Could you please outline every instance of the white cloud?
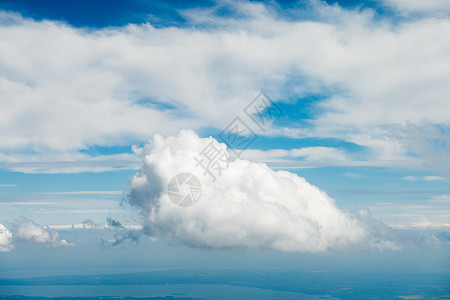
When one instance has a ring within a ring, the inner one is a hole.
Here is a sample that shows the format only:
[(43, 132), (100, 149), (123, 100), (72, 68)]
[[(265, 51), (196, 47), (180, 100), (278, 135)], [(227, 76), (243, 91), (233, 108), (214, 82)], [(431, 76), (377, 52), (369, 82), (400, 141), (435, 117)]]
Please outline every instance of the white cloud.
[(12, 233), (2, 224), (0, 224), (0, 252), (6, 252), (10, 251), (13, 247), (12, 240)]
[(39, 193), (41, 194), (60, 195), (119, 195), (123, 194), (123, 191), (75, 191), (71, 192), (55, 192)]
[(0, 153), (0, 159), (3, 163), (0, 164), (0, 168), (25, 173), (45, 173), (49, 174), (58, 173), (102, 172), (123, 170), (136, 169), (140, 166), (135, 154), (127, 153), (108, 155), (89, 155), (85, 153), (45, 151), (41, 153), (29, 154), (4, 154)]
[(438, 203), (445, 204), (450, 204), (450, 195), (442, 195), (434, 197), (431, 199), (427, 201), (431, 203), (435, 203), (440, 204)]
[[(336, 148), (330, 147), (303, 147), (305, 148), (287, 149), (275, 149), (267, 150), (247, 149), (242, 153), (241, 158), (252, 160), (262, 161), (273, 160), (279, 160), (285, 158), (302, 158), (309, 161), (327, 161), (331, 162), (336, 161), (348, 161), (349, 159), (347, 155), (343, 149)], [(233, 158), (234, 156), (232, 152)]]
[(99, 209), (51, 209), (45, 210), (47, 209), (42, 209), (34, 213), (41, 214), (60, 214), (64, 213), (69, 214), (96, 214), (101, 213), (105, 214), (112, 213), (120, 213), (124, 211), (120, 209), (101, 208)]
[(15, 242), (22, 242), (40, 244), (48, 247), (65, 246), (71, 246), (66, 240), (62, 239), (57, 231), (47, 226), (40, 225), (29, 219), (23, 217), (12, 223), (11, 229)]
[[(48, 226), (51, 228), (57, 230), (68, 230), (89, 229), (114, 229), (111, 225), (107, 224), (96, 224), (93, 222), (89, 220), (91, 222), (86, 222), (86, 221), (81, 224), (72, 224), (54, 225)], [(132, 230), (142, 230), (142, 226), (140, 225), (123, 225), (124, 230), (125, 229)]]
[(280, 169), (278, 168), (293, 169), (309, 168), (324, 167), (334, 166), (345, 167), (378, 167), (393, 168), (420, 169), (422, 168), (422, 161), (414, 159), (391, 160), (383, 159), (377, 160), (359, 160), (337, 161), (297, 161), (293, 160), (279, 161), (272, 161), (267, 163), (271, 168)]
[(381, 1), (390, 6), (394, 7), (400, 10), (408, 12), (430, 12), (439, 13), (450, 12), (450, 5), (449, 1), (445, 0), (429, 0), (425, 1), (421, 0), (383, 0)]
[(445, 179), (444, 177), (440, 176), (425, 176), (422, 178), (426, 181), (444, 181)]
[(412, 224), (411, 223), (411, 227), (422, 228), (449, 228), (450, 226), (450, 224), (448, 223), (443, 223), (437, 224), (430, 222), (427, 218), (421, 217), (420, 220)]
[[(195, 246), (216, 248), (231, 247), (259, 247), (287, 251), (314, 252), (347, 247), (360, 247), (397, 249), (399, 247), (388, 227), (380, 222), (373, 220), (366, 212), (356, 215), (341, 211), (326, 193), (295, 174), (284, 171), (275, 172), (264, 164), (241, 160), (230, 161), (229, 166), (215, 182), (197, 166), (195, 158), (211, 142), (219, 149), (226, 149), (226, 145), (218, 143), (214, 138), (199, 138), (193, 131), (182, 131), (177, 137), (171, 136), (165, 139), (160, 135), (155, 135), (148, 145), (139, 151), (143, 158), (143, 167), (132, 179), (129, 187), (128, 204), (141, 210), (144, 220), (144, 231), (149, 235)], [(185, 208), (176, 207), (170, 200), (167, 191), (167, 186), (172, 177), (183, 172), (195, 174), (202, 182), (202, 197), (195, 205)]]
[[(4, 161), (11, 162), (10, 155), (20, 149), (38, 152), (75, 152), (93, 145), (121, 145), (145, 138), (149, 132), (176, 133), (180, 128), (223, 127), (264, 87), (274, 100), (303, 97), (312, 93), (332, 95), (315, 108), (320, 112), (311, 122), (313, 128), (305, 131), (297, 128), (273, 128), (267, 134), (298, 134), (310, 136), (338, 138), (368, 147), (373, 160), (410, 159), (410, 152), (429, 158), (432, 166), (440, 166), (432, 157), (443, 157), (448, 151), (448, 145), (434, 154), (434, 141), (416, 137), (418, 130), (438, 124), (448, 131), (436, 132), (442, 137), (448, 136), (450, 87), (447, 80), (450, 76), (450, 63), (447, 57), (450, 50), (450, 20), (446, 18), (426, 18), (393, 24), (387, 19), (373, 18), (373, 10), (347, 10), (313, 0), (311, 7), (311, 19), (287, 20), (263, 4), (240, 2), (218, 3), (240, 13), (239, 21), (216, 15), (214, 9), (185, 12), (192, 26), (182, 27), (157, 28), (148, 24), (91, 30), (73, 28), (62, 23), (47, 21), (37, 22), (2, 12), (0, 16), (0, 66), (3, 71), (0, 77), (1, 109), (0, 143)], [(61, 167), (40, 166), (34, 166), (34, 172), (50, 169), (52, 173), (61, 171)], [(68, 166), (65, 171), (76, 172), (89, 167)], [(415, 125), (413, 129), (404, 130), (408, 124)], [(433, 1), (435, 7), (441, 7), (441, 2)], [(19, 165), (12, 165), (13, 170), (21, 170)], [(105, 166), (102, 170), (112, 170), (112, 166)]]
[[(419, 169), (423, 162), (416, 159), (401, 159), (399, 158), (390, 160), (386, 159), (373, 160), (366, 158), (366, 160), (358, 160), (351, 156), (343, 149), (332, 147), (303, 147), (305, 148), (263, 150), (253, 149), (246, 149), (240, 154), (240, 158), (249, 160), (255, 162), (263, 162), (272, 168), (277, 169), (286, 169), (309, 168), (325, 167), (334, 166), (345, 167), (347, 166), (354, 167), (372, 166), (381, 167), (417, 168)], [(229, 157), (236, 158), (238, 157), (232, 150)]]
[(403, 177), (404, 180), (411, 181), (421, 181), (419, 180), (428, 181), (446, 181), (446, 178), (445, 178), (441, 176), (434, 176), (428, 175), (430, 176), (424, 176), (420, 177), (414, 176), (407, 176)]
[(54, 205), (57, 203), (49, 202), (26, 202), (13, 201), (9, 202), (0, 202), (0, 205), (17, 206), (39, 206), (50, 205)]
[(422, 223), (425, 218), (427, 223), (433, 224), (433, 227), (447, 227), (450, 214), (450, 195), (445, 195), (435, 196), (425, 200), (414, 199), (414, 203), (388, 202), (378, 202), (374, 205), (369, 206), (370, 209), (376, 217), (391, 226), (404, 227), (420, 227), (418, 224)]
[(31, 220), (24, 217), (19, 218), (21, 219), (16, 219), (10, 226), (10, 230), (2, 224), (0, 224), (0, 252), (6, 252), (12, 250), (17, 242), (21, 242), (39, 244), (49, 247), (64, 246), (72, 246), (66, 240), (62, 239), (57, 231), (47, 226), (40, 225)]

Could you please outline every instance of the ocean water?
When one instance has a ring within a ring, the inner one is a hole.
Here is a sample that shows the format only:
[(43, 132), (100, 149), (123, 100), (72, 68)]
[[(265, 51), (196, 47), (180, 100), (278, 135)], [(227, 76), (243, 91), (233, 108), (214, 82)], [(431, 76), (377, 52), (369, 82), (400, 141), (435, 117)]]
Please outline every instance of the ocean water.
[(168, 297), (190, 299), (308, 299), (339, 299), (334, 297), (314, 295), (308, 295), (303, 293), (271, 290), (247, 287), (218, 284), (166, 284), (162, 285), (61, 285), (39, 286), (0, 286), (0, 294), (9, 296), (16, 295), (40, 297), (100, 297), (104, 296), (137, 297)]

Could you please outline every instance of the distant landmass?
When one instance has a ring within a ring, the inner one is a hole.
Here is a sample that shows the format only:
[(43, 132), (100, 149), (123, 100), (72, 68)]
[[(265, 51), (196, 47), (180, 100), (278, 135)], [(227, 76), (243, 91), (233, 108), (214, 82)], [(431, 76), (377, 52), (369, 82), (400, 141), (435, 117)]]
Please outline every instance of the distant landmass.
[(83, 298), (77, 297), (47, 297), (25, 296), (20, 296), (16, 295), (14, 296), (0, 296), (0, 299), (6, 299), (29, 300), (46, 300), (50, 299), (61, 300), (72, 300), (76, 299), (91, 300), (98, 300), (102, 299), (103, 300), (108, 299), (112, 300), (116, 299), (127, 300), (144, 300), (148, 299), (153, 300), (167, 300), (174, 299), (178, 300), (182, 299), (183, 300), (188, 300), (199, 299), (201, 298), (181, 297), (166, 296), (164, 297), (131, 297), (111, 296), (107, 297), (103, 296), (95, 297), (81, 297)]
[(395, 273), (378, 273), (352, 270), (344, 271), (322, 271), (318, 272), (270, 269), (177, 269), (137, 273), (78, 276), (60, 276), (0, 279), (0, 299), (75, 299), (72, 297), (87, 299), (136, 299), (132, 297), (143, 299), (223, 299), (241, 297), (249, 299), (312, 299), (427, 299), (431, 298), (450, 299), (450, 277), (448, 273), (419, 273), (415, 274)]

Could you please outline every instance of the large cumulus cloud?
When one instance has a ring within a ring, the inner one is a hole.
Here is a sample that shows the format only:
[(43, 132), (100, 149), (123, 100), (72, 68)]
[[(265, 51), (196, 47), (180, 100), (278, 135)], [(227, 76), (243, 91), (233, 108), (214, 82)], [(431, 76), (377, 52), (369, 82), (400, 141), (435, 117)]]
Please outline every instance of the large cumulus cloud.
[[(215, 181), (198, 166), (195, 157), (199, 157), (200, 152), (211, 143), (217, 148), (226, 151), (226, 146), (211, 138), (200, 138), (192, 131), (185, 130), (178, 135), (165, 138), (157, 134), (142, 148), (134, 150), (144, 158), (142, 168), (132, 177), (127, 198), (128, 203), (138, 209), (143, 216), (144, 230), (149, 235), (194, 246), (218, 248), (235, 247), (267, 248), (285, 251), (313, 252), (357, 246), (385, 249), (398, 248), (389, 227), (372, 219), (366, 214), (350, 214), (339, 209), (327, 194), (298, 175), (285, 171), (274, 171), (264, 164), (237, 159), (229, 162), (229, 166)], [(202, 183), (202, 197), (195, 205), (188, 207), (178, 207), (170, 201), (167, 191), (167, 185), (175, 174), (188, 172), (197, 176)]]

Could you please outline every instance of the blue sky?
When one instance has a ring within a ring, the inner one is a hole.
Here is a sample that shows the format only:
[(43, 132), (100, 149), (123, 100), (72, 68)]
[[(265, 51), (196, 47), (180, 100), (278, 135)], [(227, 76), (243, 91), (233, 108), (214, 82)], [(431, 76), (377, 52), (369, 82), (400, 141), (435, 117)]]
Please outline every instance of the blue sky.
[[(146, 225), (144, 207), (127, 204), (127, 192), (132, 191), (138, 169), (147, 163), (137, 150), (160, 133), (165, 138), (178, 135), (181, 129), (192, 129), (201, 138), (218, 138), (223, 129), (236, 117), (241, 117), (259, 136), (240, 157), (255, 163), (265, 163), (274, 170), (284, 170), (299, 175), (334, 199), (337, 209), (354, 213), (367, 209), (374, 218), (395, 229), (447, 232), (450, 225), (449, 96), (450, 6), (440, 1), (381, 0), (377, 1), (278, 1), (24, 1), (0, 2), (0, 89), (0, 221), (14, 236), (5, 242), (5, 256), (26, 252), (21, 244), (36, 243), (39, 247), (54, 246), (61, 251), (87, 251), (84, 237), (71, 225), (95, 223), (95, 237), (86, 236), (101, 254), (100, 240), (111, 238), (112, 232), (99, 230), (111, 217), (134, 230)], [(243, 109), (262, 91), (283, 111), (263, 130), (247, 119)], [(26, 235), (15, 241), (14, 235), (22, 216), (37, 226), (38, 235), (56, 229), (61, 236), (52, 241), (49, 237), (41, 241)], [(189, 241), (179, 241), (176, 236), (157, 236), (160, 240), (205, 247), (196, 235)], [(142, 251), (153, 246), (147, 239), (154, 233), (144, 232), (145, 241), (137, 246)], [(164, 252), (167, 245), (158, 245), (156, 252)], [(177, 149), (168, 139), (162, 145)], [(163, 155), (152, 150), (146, 154)]]

